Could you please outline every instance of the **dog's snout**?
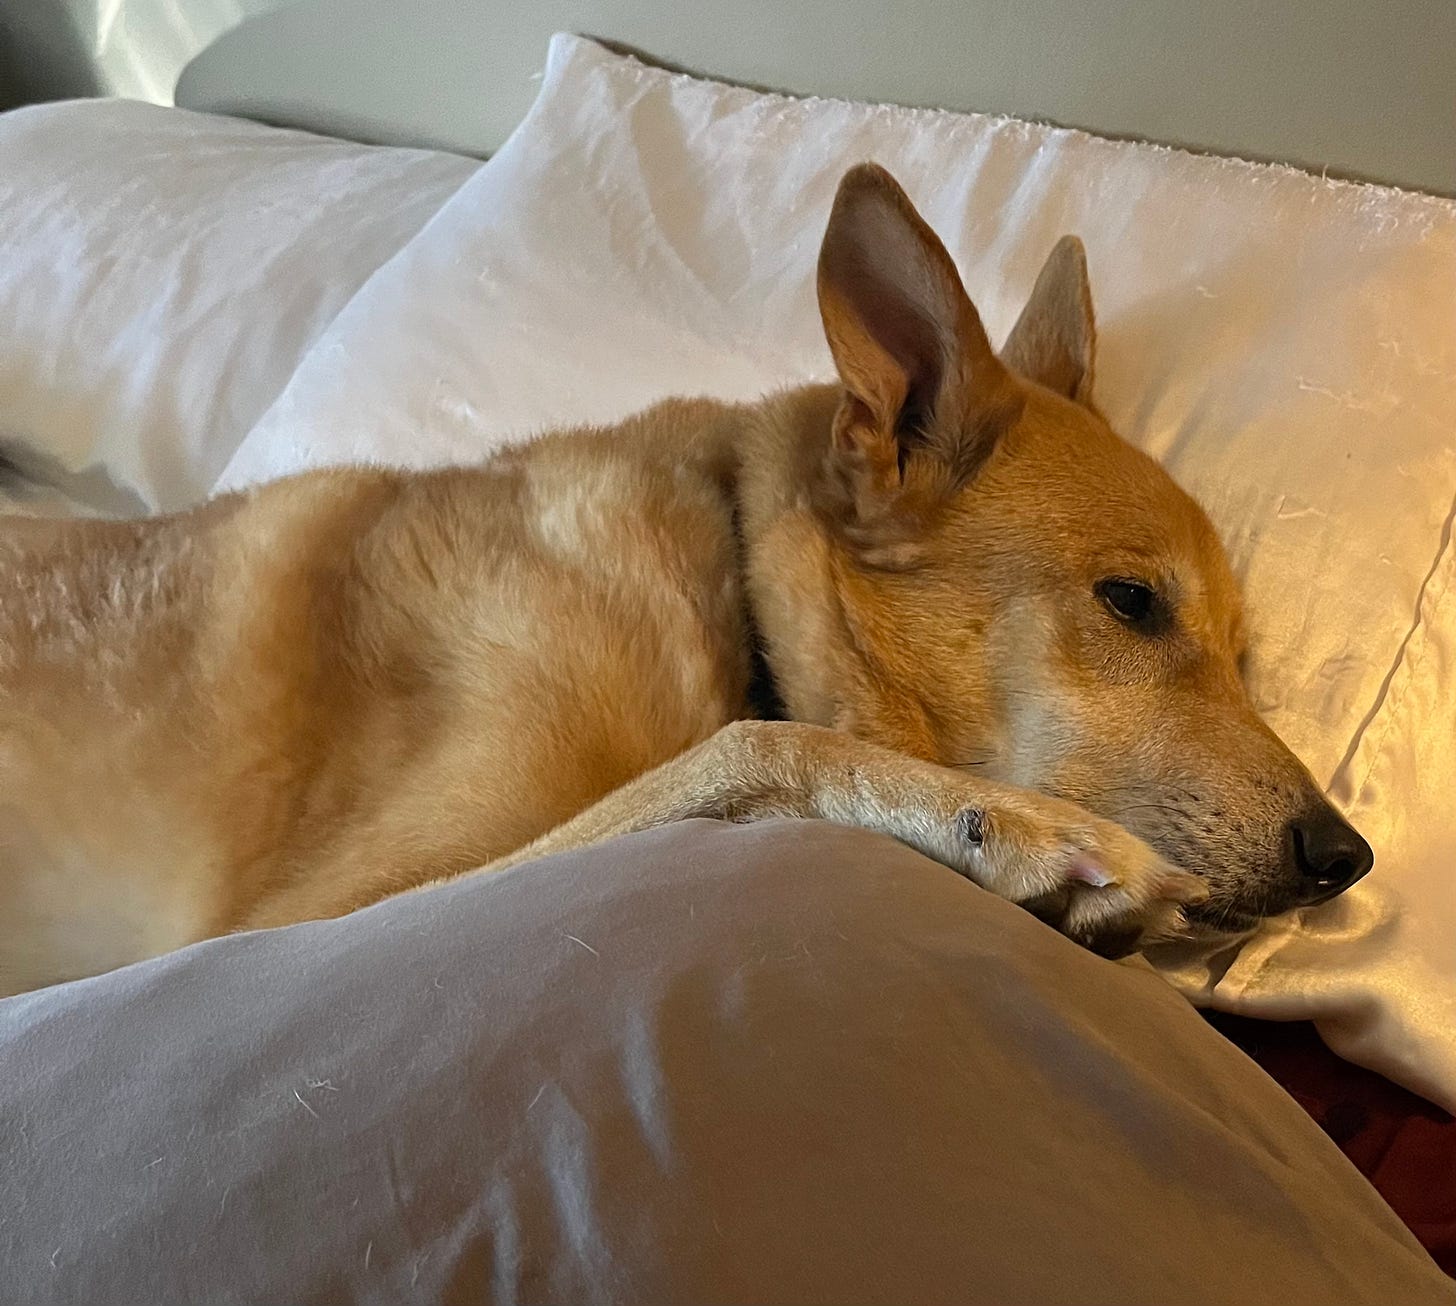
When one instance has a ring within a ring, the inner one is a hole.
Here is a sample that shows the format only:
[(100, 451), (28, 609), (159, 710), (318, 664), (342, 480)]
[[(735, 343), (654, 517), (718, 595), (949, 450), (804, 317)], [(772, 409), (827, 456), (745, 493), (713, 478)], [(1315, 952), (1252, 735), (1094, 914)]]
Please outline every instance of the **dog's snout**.
[(1370, 847), (1360, 834), (1327, 803), (1320, 803), (1292, 821), (1289, 828), (1294, 863), (1301, 879), (1297, 894), (1300, 905), (1315, 905), (1333, 898), (1353, 885), (1373, 867), (1374, 856)]

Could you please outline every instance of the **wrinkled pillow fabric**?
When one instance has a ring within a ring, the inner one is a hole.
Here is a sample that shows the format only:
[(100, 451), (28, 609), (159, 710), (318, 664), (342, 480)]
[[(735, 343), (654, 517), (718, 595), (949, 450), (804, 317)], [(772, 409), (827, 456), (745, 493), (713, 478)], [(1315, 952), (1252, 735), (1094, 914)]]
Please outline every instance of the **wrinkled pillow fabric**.
[(0, 117), (0, 451), (26, 473), (98, 508), (118, 512), (180, 509), (205, 496), (246, 432), (278, 394), (307, 348), (371, 273), (406, 242), (479, 165), (471, 160), (432, 152), (364, 147), (241, 121), (119, 100), (36, 105)]
[(1248, 1014), (1317, 1019), (1333, 1047), (1449, 1106), (1456, 1106), (1456, 822), (1448, 798), (1456, 787), (1450, 527), (1456, 483), (1456, 203), (1004, 119), (771, 96), (656, 70), (575, 37), (555, 39), (540, 100), (506, 147), (345, 308), (238, 451), (222, 482), (232, 487), (312, 465), (362, 458), (418, 466), (471, 460), (556, 423), (611, 420), (672, 392), (743, 398), (829, 372), (813, 294), (814, 259), (834, 188), (846, 166), (872, 157), (892, 169), (949, 245), (995, 339), (1009, 329), (1052, 242), (1070, 230), (1086, 241), (1101, 327), (1095, 398), (1118, 430), (1161, 459), (1207, 505), (1247, 583), (1253, 641), (1250, 680), (1259, 706), (1376, 846), (1377, 872), (1332, 905), (1275, 923), (1239, 952), (1161, 958), (1169, 974), (1197, 999)]

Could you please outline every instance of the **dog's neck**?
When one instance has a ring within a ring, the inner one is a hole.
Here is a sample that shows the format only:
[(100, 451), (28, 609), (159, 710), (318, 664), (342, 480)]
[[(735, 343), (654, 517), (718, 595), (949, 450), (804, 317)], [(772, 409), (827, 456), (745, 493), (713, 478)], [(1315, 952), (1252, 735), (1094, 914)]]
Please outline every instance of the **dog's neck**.
[(846, 730), (914, 755), (935, 758), (942, 750), (929, 711), (894, 673), (894, 634), (875, 614), (870, 583), (815, 504), (841, 391), (838, 386), (822, 384), (786, 392), (742, 411), (742, 424), (732, 433), (739, 449), (734, 468), (734, 492), (751, 642), (756, 649), (750, 709)]

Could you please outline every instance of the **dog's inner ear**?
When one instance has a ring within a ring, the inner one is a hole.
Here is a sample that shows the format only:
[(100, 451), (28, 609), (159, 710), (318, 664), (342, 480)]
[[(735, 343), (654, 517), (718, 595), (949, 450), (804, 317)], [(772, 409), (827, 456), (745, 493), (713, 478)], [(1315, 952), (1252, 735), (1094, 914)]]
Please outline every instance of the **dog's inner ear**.
[(1045, 262), (1027, 302), (1000, 353), (1004, 363), (1019, 374), (1077, 402), (1090, 406), (1095, 344), (1095, 323), (1084, 248), (1078, 237), (1068, 235), (1059, 240)]
[(947, 251), (887, 171), (867, 163), (849, 171), (840, 184), (821, 249), (818, 271), (818, 298), (827, 340), (847, 396), (835, 424), (836, 452), (853, 459), (866, 486), (885, 496), (909, 479), (918, 463), (944, 483), (961, 483), (974, 472), (1014, 413), (1014, 387), (990, 344)]

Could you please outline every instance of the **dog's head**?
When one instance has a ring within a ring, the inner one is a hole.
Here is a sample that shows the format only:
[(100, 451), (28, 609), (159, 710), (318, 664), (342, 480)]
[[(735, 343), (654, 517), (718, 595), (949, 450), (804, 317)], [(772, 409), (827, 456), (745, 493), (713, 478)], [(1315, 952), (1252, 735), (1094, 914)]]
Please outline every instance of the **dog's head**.
[(1334, 897), (1371, 868), (1371, 849), (1326, 800), (1306, 769), (1256, 715), (1240, 678), (1243, 637), (1238, 589), (1217, 536), (1201, 509), (1157, 464), (1117, 436), (1091, 404), (1093, 319), (1082, 246), (1070, 237), (1057, 244), (998, 358), (948, 254), (887, 172), (867, 164), (848, 173), (840, 187), (821, 252), (818, 288), (826, 334), (842, 383), (819, 505), (852, 560), (841, 582), (846, 618), (878, 674), (875, 694), (846, 698), (841, 724), (987, 775), (1068, 798), (1119, 822), (1207, 881), (1212, 896), (1189, 916), (1207, 929), (1247, 930), (1260, 917)]

